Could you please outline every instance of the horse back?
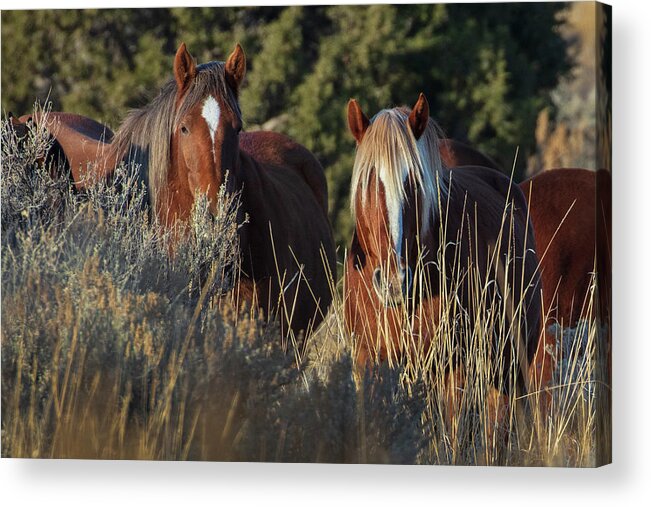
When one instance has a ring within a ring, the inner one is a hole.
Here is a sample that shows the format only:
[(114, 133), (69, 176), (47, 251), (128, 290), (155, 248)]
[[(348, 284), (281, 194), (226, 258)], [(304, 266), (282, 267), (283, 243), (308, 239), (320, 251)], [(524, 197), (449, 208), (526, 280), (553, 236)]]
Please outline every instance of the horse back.
[(482, 166), (471, 165), (467, 166), (456, 167), (451, 171), (452, 191), (457, 192), (467, 192), (470, 202), (478, 203), (483, 213), (490, 213), (490, 218), (501, 221), (507, 200), (513, 203), (515, 213), (521, 223), (526, 224), (528, 219), (527, 202), (524, 192), (513, 180), (502, 173), (499, 169)]
[(27, 124), (31, 121), (37, 124), (43, 124), (55, 141), (55, 147), (59, 148), (64, 154), (76, 187), (80, 189), (85, 186), (83, 182), (87, 180), (89, 167), (93, 166), (93, 179), (105, 177), (107, 172), (112, 172), (116, 164), (114, 160), (109, 164), (104, 159), (113, 138), (113, 132), (106, 126), (90, 118), (71, 113), (54, 112), (23, 115), (19, 120)]
[(38, 113), (21, 116), (19, 120), (25, 123), (32, 121), (39, 123), (45, 116), (46, 120), (46, 126), (53, 129), (57, 123), (67, 130), (72, 131), (86, 138), (105, 143), (110, 143), (113, 138), (113, 132), (106, 126), (90, 118), (78, 114), (61, 112), (51, 112), (47, 113)]
[(323, 168), (314, 155), (304, 147), (283, 134), (265, 131), (241, 133), (240, 137), (240, 148), (264, 167), (274, 171), (290, 170), (300, 175), (313, 193), (320, 207), (327, 217), (328, 211), (328, 200), (327, 183)]
[(443, 165), (449, 168), (464, 166), (476, 166), (485, 167), (501, 171), (500, 167), (492, 158), (464, 143), (453, 139), (439, 139), (439, 151)]

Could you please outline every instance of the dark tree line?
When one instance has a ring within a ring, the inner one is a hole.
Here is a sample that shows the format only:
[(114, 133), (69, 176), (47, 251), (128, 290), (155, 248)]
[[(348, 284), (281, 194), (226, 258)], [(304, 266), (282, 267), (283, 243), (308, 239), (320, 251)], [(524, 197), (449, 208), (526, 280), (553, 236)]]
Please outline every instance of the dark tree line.
[(448, 136), (468, 141), (510, 169), (519, 146), (516, 176), (523, 173), (527, 156), (534, 149), (537, 112), (550, 105), (549, 93), (570, 67), (563, 38), (558, 34), (565, 3), (527, 4), (459, 4), (286, 7), (129, 9), (25, 11), (2, 12), (2, 110), (23, 114), (31, 109), (35, 99), (53, 101), (53, 108), (87, 115), (116, 127), (128, 109), (145, 104), (171, 76), (173, 54), (183, 40), (199, 62), (224, 59), (238, 41), (248, 54), (249, 70), (240, 102), (247, 127), (262, 126), (286, 132), (313, 151), (325, 167), (329, 178), (332, 220), (339, 244), (347, 245), (352, 225), (347, 205), (355, 142), (347, 131), (345, 111), (348, 99), (355, 96), (369, 115), (385, 107), (413, 103), (422, 90), (428, 97), (432, 113)]

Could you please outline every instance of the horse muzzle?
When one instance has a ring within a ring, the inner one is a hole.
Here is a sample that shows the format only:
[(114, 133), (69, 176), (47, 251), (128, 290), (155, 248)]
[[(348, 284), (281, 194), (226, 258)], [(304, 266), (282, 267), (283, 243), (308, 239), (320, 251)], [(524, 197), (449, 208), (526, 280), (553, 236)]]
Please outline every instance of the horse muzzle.
[(376, 268), (373, 274), (373, 287), (378, 298), (386, 308), (396, 308), (404, 305), (408, 298), (411, 289), (412, 279), (412, 270), (408, 267), (403, 269), (400, 269), (398, 273), (387, 276), (380, 268)]

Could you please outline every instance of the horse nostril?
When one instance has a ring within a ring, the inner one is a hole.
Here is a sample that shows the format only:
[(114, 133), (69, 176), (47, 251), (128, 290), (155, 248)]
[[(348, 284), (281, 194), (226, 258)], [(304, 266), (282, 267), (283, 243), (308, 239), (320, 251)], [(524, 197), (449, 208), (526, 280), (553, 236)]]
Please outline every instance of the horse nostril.
[(378, 293), (379, 294), (383, 293), (382, 292), (382, 279), (381, 270), (377, 267), (373, 274), (373, 283), (374, 287)]

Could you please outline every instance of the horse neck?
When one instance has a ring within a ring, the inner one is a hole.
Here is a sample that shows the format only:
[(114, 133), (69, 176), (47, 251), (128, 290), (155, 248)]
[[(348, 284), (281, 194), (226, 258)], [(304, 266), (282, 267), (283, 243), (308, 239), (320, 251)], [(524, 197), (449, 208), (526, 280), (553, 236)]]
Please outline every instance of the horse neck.
[[(253, 278), (265, 277), (271, 274), (267, 272), (275, 263), (274, 253), (270, 243), (270, 233), (269, 229), (273, 211), (269, 205), (271, 183), (266, 172), (259, 162), (246, 152), (240, 150), (238, 165), (234, 172), (233, 188), (240, 193), (240, 205), (238, 221), (245, 216), (249, 219), (245, 226), (239, 229), (240, 251), (242, 255), (243, 271)], [(282, 231), (274, 231), (274, 238), (277, 242)]]
[(428, 262), (435, 260), (442, 242), (447, 243), (452, 241), (456, 241), (456, 237), (448, 237), (452, 230), (455, 230), (455, 224), (450, 223), (456, 219), (455, 214), (448, 209), (449, 202), (449, 194), (451, 190), (450, 170), (443, 164), (439, 171), (439, 184), (441, 188), (437, 188), (437, 192), (440, 196), (440, 203), (437, 195), (433, 200), (433, 206), (436, 208), (431, 211), (431, 216), (427, 230), (421, 231), (420, 236), (420, 248), (421, 252), (426, 254), (427, 259), (424, 259), (431, 271), (437, 264), (433, 262)]

